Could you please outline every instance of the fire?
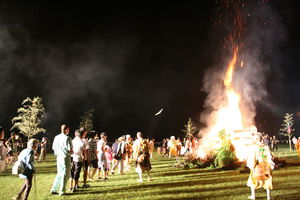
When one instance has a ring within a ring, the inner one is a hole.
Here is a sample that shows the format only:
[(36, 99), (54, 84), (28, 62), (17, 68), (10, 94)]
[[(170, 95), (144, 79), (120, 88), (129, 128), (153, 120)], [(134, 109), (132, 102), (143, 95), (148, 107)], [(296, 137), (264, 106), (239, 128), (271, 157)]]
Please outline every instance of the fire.
[(256, 131), (256, 127), (246, 128), (243, 123), (243, 114), (240, 108), (240, 102), (241, 96), (236, 92), (232, 86), (233, 72), (237, 63), (238, 51), (238, 47), (236, 47), (233, 52), (233, 56), (228, 65), (224, 81), (224, 88), (226, 96), (225, 102), (219, 102), (225, 105), (217, 111), (213, 117), (211, 125), (206, 133), (201, 140), (200, 145), (198, 151), (198, 155), (200, 158), (204, 158), (212, 153), (220, 147), (221, 143), (220, 139), (218, 135), (221, 130), (225, 129), (227, 137), (231, 142), (235, 148), (237, 158), (242, 161), (246, 159), (247, 151), (249, 150), (248, 147), (252, 142), (252, 133)]

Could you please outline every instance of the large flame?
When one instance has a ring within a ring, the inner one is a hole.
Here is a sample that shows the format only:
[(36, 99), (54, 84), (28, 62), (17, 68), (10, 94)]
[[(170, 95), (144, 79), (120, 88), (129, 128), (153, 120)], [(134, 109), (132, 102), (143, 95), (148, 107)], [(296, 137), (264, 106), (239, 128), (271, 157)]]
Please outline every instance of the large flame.
[(238, 47), (236, 47), (233, 52), (233, 56), (228, 65), (224, 81), (224, 87), (226, 96), (225, 103), (220, 101), (220, 104), (224, 104), (224, 107), (218, 110), (213, 119), (212, 124), (209, 128), (207, 133), (202, 137), (200, 145), (198, 151), (198, 156), (203, 158), (209, 155), (219, 148), (221, 144), (221, 140), (219, 137), (219, 132), (224, 129), (225, 129), (226, 134), (235, 148), (235, 152), (238, 159), (242, 161), (246, 159), (247, 152), (248, 150), (247, 146), (253, 142), (251, 133), (256, 131), (256, 127), (246, 128), (243, 123), (243, 116), (242, 112), (240, 108), (240, 95), (236, 92), (232, 86), (232, 82), (234, 69), (237, 62), (238, 52)]

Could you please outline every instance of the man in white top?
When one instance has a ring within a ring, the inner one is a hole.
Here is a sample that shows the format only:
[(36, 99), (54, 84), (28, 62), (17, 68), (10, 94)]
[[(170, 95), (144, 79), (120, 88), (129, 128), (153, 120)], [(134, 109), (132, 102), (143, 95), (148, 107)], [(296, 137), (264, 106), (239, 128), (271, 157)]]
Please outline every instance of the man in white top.
[[(72, 141), (73, 149), (73, 154), (71, 155), (73, 160), (72, 163), (71, 170), (70, 187), (70, 191), (73, 192), (77, 190), (78, 188), (78, 182), (80, 175), (80, 173), (82, 166), (84, 158), (84, 155), (85, 143), (83, 142), (81, 137), (82, 137), (81, 133), (79, 129), (78, 129), (76, 130), (75, 131), (75, 137)], [(73, 188), (73, 179), (75, 183), (74, 186)]]
[[(99, 172), (101, 170), (103, 173), (103, 179), (106, 180), (107, 178), (107, 168), (108, 170), (107, 163), (107, 159), (105, 153), (106, 140), (107, 138), (106, 134), (103, 131), (100, 136), (101, 139), (97, 142), (97, 149), (98, 165)], [(100, 173), (99, 174), (100, 176)]]
[(61, 134), (57, 135), (54, 139), (52, 148), (56, 157), (57, 157), (57, 174), (53, 183), (53, 185), (51, 189), (51, 194), (55, 194), (59, 193), (59, 195), (64, 195), (66, 190), (66, 184), (69, 178), (70, 173), (71, 157), (70, 158), (72, 151), (72, 142), (70, 137), (68, 136), (69, 132), (69, 128), (67, 125), (63, 124), (61, 127)]

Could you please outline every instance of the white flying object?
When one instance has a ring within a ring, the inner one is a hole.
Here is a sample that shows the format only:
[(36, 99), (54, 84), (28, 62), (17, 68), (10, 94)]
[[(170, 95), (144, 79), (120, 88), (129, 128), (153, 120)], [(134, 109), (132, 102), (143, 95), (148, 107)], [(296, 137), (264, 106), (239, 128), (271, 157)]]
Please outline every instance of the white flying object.
[(156, 116), (161, 114), (163, 110), (163, 107), (162, 109), (158, 111), (155, 115)]

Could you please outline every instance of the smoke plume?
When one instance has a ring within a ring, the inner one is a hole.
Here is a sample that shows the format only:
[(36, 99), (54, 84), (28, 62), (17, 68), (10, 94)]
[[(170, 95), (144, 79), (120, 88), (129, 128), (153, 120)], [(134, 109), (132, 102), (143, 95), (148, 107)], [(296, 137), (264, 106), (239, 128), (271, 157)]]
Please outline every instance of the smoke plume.
[[(225, 42), (225, 48), (222, 55), (216, 55), (219, 62), (213, 67), (208, 70), (203, 80), (203, 91), (207, 93), (207, 98), (205, 104), (205, 112), (202, 113), (200, 120), (202, 123), (206, 124), (207, 128), (200, 131), (200, 136), (204, 137), (213, 125), (215, 121), (216, 114), (226, 103), (226, 96), (223, 83), (225, 76), (226, 69), (229, 60), (232, 56), (232, 49), (234, 45), (239, 45), (238, 60), (234, 71), (232, 83), (234, 90), (241, 95), (240, 107), (243, 114), (245, 128), (255, 124), (256, 106), (257, 103), (271, 104), (268, 101), (268, 93), (266, 89), (266, 84), (270, 71), (279, 71), (280, 57), (278, 52), (278, 48), (282, 42), (286, 39), (286, 32), (278, 14), (269, 4), (262, 1), (255, 2), (245, 2), (239, 9), (239, 13), (244, 24), (244, 30), (240, 37), (231, 38), (231, 40)], [(231, 22), (233, 24), (222, 27), (223, 32), (221, 34), (233, 33), (236, 26), (232, 25), (237, 22), (232, 17)], [(227, 17), (227, 23), (229, 22), (228, 18), (233, 16), (229, 16), (219, 15), (225, 18)]]

